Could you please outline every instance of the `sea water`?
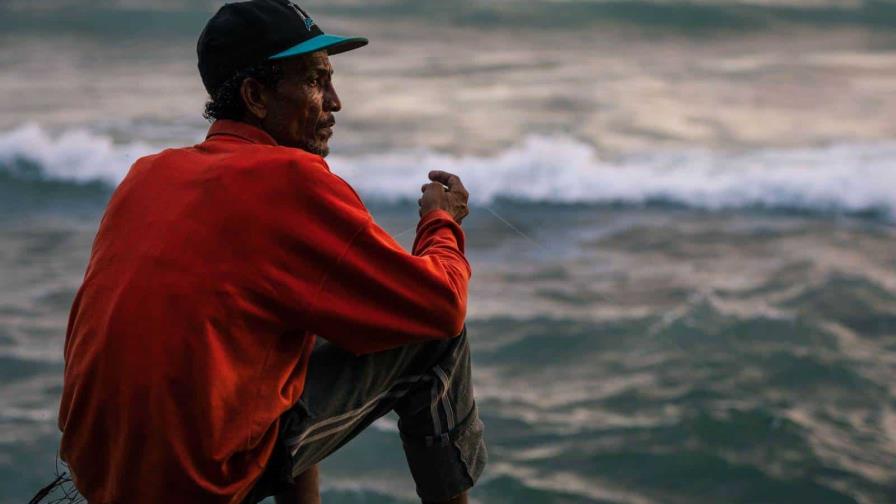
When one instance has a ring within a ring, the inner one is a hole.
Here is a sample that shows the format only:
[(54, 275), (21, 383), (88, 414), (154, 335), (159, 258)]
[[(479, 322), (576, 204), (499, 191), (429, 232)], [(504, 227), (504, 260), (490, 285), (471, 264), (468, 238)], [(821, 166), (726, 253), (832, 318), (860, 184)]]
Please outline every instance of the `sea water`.
[[(472, 214), (464, 223), (473, 275), (467, 322), (473, 350), (475, 388), (492, 461), (470, 497), (481, 503), (896, 502), (896, 120), (896, 7), (881, 1), (790, 0), (612, 1), (337, 1), (302, 3), (326, 32), (370, 36), (371, 46), (332, 58), (342, 102), (328, 163), (358, 190), (379, 224), (409, 247), (416, 218), (415, 201), (428, 169), (443, 169), (461, 174), (471, 194)], [(8, 1), (0, 7), (0, 503), (21, 503), (52, 478), (59, 435), (55, 421), (62, 381), (62, 348), (70, 303), (82, 278), (97, 225), (108, 196), (136, 158), (165, 148), (201, 142), (208, 125), (201, 115), (205, 98), (196, 70), (195, 39), (216, 3), (179, 1)], [(401, 503), (415, 500), (393, 418), (387, 417), (322, 464), (322, 493), (326, 503)]]

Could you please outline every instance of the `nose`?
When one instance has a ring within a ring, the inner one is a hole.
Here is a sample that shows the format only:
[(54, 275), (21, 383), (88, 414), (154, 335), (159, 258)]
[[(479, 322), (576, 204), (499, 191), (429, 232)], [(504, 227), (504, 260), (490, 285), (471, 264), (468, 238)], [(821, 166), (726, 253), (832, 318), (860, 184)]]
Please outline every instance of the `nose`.
[(341, 110), (341, 102), (336, 91), (332, 81), (330, 81), (325, 91), (324, 102), (324, 110), (331, 112), (337, 112)]

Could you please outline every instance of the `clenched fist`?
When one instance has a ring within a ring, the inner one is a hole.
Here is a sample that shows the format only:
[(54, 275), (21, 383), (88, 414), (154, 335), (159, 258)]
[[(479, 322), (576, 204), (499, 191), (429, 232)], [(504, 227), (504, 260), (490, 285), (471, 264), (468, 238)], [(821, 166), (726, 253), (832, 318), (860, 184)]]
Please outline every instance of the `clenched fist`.
[(425, 184), (420, 188), (423, 194), (418, 203), (420, 208), (419, 213), (421, 217), (431, 211), (440, 209), (449, 212), (458, 223), (470, 213), (467, 204), (469, 195), (458, 176), (444, 171), (434, 170), (427, 175), (433, 182)]

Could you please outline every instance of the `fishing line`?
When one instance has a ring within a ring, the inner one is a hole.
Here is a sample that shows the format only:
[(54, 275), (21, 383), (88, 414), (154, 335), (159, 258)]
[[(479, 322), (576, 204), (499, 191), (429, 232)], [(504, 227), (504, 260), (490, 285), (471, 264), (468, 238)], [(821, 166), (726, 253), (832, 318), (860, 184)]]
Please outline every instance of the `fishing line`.
[[(482, 206), (495, 217), (508, 227), (514, 231), (519, 235), (537, 247), (544, 252), (551, 252), (543, 244), (537, 241), (505, 219), (489, 206)], [(595, 295), (604, 301), (608, 302), (615, 303), (617, 299), (604, 293), (597, 292), (593, 292), (590, 294)]]
[[(520, 236), (544, 252), (550, 252), (548, 248), (536, 240), (503, 217), (492, 208), (488, 206), (483, 206), (483, 208), (489, 212), (503, 224)], [(595, 295), (603, 301), (613, 303), (617, 302), (614, 296), (607, 295), (607, 293), (591, 292), (591, 295)], [(416, 229), (416, 225), (412, 227), (408, 228), (393, 236), (394, 238), (398, 238)]]
[(483, 207), (488, 211), (499, 220), (522, 237), (542, 250), (548, 253), (548, 249), (525, 233), (508, 221), (501, 216), (495, 211), (491, 207), (485, 206)]
[[(546, 247), (529, 236), (500, 215), (495, 210), (485, 205), (484, 208), (509, 228), (528, 241), (539, 248), (544, 251), (549, 251)], [(393, 235), (393, 238), (398, 238), (416, 229), (416, 225)]]
[(415, 230), (417, 226), (416, 225), (414, 226), (409, 228), (397, 234), (393, 235), (393, 238), (397, 238), (402, 236), (410, 232), (411, 231)]

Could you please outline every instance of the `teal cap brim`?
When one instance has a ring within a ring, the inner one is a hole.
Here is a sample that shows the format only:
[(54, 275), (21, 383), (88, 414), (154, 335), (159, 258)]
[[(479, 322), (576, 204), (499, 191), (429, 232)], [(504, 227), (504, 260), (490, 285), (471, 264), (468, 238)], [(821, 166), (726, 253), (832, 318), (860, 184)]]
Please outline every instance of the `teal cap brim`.
[(368, 44), (368, 39), (361, 37), (345, 37), (327, 34), (321, 34), (298, 44), (290, 48), (269, 57), (268, 59), (279, 59), (306, 54), (322, 50), (327, 50), (328, 54), (337, 54), (358, 48)]

